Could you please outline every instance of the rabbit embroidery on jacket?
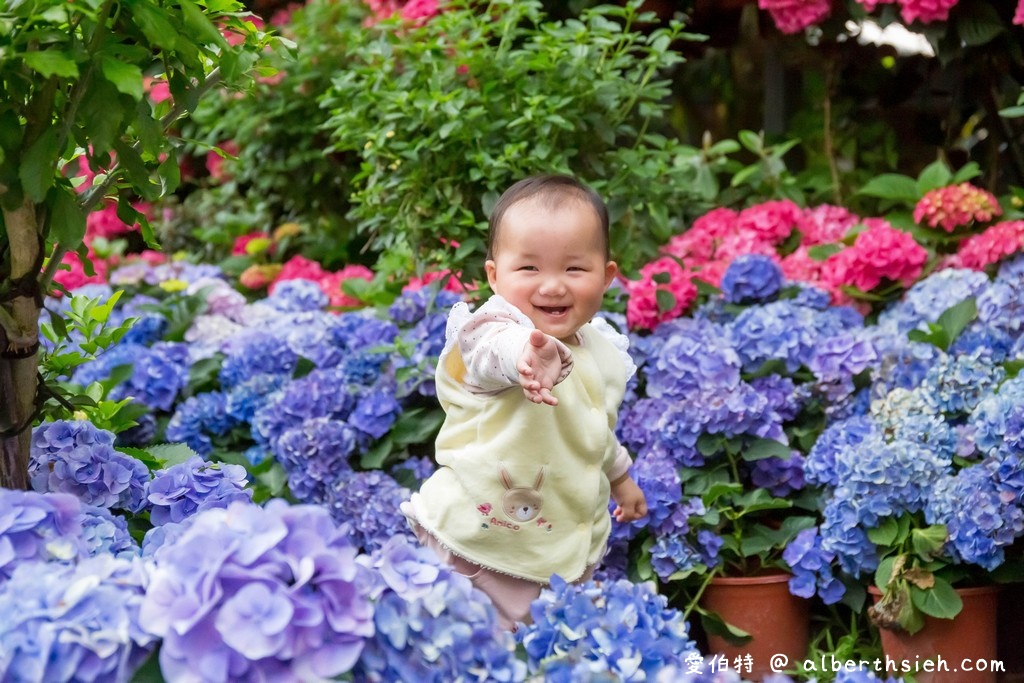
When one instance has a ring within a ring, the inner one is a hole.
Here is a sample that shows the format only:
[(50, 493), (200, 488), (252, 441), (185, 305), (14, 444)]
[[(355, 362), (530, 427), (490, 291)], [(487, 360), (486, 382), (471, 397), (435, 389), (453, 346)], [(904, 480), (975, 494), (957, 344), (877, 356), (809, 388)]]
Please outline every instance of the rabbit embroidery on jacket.
[(540, 489), (544, 479), (544, 468), (540, 469), (532, 488), (514, 486), (510, 475), (503, 465), (499, 465), (501, 482), (506, 490), (502, 497), (502, 508), (507, 518), (520, 522), (529, 522), (538, 516), (543, 503), (543, 499)]

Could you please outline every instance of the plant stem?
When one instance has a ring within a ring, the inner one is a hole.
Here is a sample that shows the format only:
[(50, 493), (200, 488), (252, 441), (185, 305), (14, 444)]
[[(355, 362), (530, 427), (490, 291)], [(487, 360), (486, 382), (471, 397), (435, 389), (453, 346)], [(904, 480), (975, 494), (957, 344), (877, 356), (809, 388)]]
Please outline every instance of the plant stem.
[(700, 599), (712, 580), (718, 573), (718, 568), (713, 568), (707, 573), (693, 598), (687, 606), (682, 615), (682, 620), (687, 621), (689, 616), (696, 607)]

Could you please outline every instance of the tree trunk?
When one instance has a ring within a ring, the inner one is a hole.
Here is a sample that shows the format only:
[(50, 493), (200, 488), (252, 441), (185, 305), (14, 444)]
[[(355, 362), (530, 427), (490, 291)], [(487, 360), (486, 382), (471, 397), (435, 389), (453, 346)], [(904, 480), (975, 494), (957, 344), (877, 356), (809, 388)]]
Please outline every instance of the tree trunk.
[(30, 285), (19, 287), (15, 297), (2, 303), (3, 311), (0, 328), (0, 435), (0, 486), (15, 489), (28, 489), (28, 465), (31, 431), (30, 417), (34, 410), (38, 363), (38, 324), (40, 308), (37, 302), (40, 246), (39, 228), (35, 205), (27, 200), (13, 210), (3, 209), (3, 217), (10, 247), (12, 281), (16, 283), (28, 276)]

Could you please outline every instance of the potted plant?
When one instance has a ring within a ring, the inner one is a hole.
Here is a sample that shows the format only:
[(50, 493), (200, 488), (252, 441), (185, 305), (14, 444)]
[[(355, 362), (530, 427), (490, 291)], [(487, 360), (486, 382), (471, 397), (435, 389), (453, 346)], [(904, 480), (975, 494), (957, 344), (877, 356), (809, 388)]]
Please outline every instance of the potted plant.
[[(881, 631), (884, 650), (894, 659), (923, 660), (942, 654), (947, 660), (996, 658), (994, 584), (1018, 576), (1021, 560), (1016, 541), (1024, 532), (1024, 465), (1021, 461), (1024, 378), (1015, 375), (1020, 368), (1020, 295), (1024, 290), (1024, 260), (1005, 264), (993, 282), (984, 272), (945, 269), (910, 289), (902, 302), (883, 312), (873, 336), (881, 360), (872, 375), (871, 404), (861, 413), (831, 422), (805, 460), (807, 480), (823, 487), (820, 548), (832, 561), (821, 565), (820, 577), (841, 576), (868, 584), (877, 597), (868, 614)], [(979, 612), (986, 620), (966, 628), (958, 622)], [(944, 630), (955, 636), (950, 642), (938, 639)]]
[[(862, 316), (850, 307), (833, 307), (825, 290), (784, 281), (779, 265), (766, 255), (736, 257), (724, 270), (719, 289), (700, 284), (706, 299), (690, 316), (662, 323), (648, 336), (635, 335), (631, 349), (639, 366), (633, 397), (620, 415), (619, 432), (624, 444), (637, 455), (634, 476), (645, 491), (650, 511), (647, 519), (613, 532), (613, 552), (633, 552), (641, 578), (659, 577), (689, 612), (699, 613), (715, 650), (725, 652), (729, 646), (719, 635), (743, 644), (737, 651), (751, 653), (751, 617), (791, 615), (787, 623), (767, 625), (765, 634), (795, 634), (798, 644), (780, 645), (760, 636), (770, 654), (789, 651), (794, 659), (802, 657), (807, 645), (806, 601), (791, 594), (792, 567), (783, 554), (790, 543), (816, 524), (818, 503), (815, 490), (805, 487), (803, 457), (824, 424), (824, 410), (840, 410), (855, 399), (858, 378), (875, 356), (870, 346), (851, 335), (863, 326)], [(738, 616), (723, 615), (717, 586), (737, 579), (773, 584), (795, 608), (767, 607), (759, 597)], [(768, 655), (753, 660), (767, 664)]]

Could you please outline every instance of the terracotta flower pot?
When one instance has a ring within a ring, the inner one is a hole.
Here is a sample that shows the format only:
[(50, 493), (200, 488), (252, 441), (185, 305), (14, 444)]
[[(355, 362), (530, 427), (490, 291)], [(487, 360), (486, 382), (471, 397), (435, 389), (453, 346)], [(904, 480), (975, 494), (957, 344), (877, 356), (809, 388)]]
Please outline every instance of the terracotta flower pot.
[[(917, 683), (996, 683), (998, 672), (991, 670), (997, 661), (997, 604), (998, 585), (956, 589), (963, 602), (963, 610), (952, 619), (925, 617), (925, 626), (915, 634), (880, 628), (882, 647), (886, 657), (885, 665), (890, 667), (885, 675), (905, 676), (908, 667), (920, 666), (919, 673), (915, 674)], [(873, 586), (868, 589), (876, 602), (881, 598), (881, 592)], [(967, 671), (963, 665), (966, 660), (974, 671)], [(948, 670), (940, 670), (944, 664)]]
[(713, 579), (704, 592), (701, 601), (703, 607), (718, 614), (724, 621), (751, 634), (751, 641), (741, 645), (735, 645), (718, 636), (708, 635), (709, 651), (727, 656), (730, 668), (735, 658), (750, 655), (752, 680), (759, 680), (765, 674), (771, 672), (771, 658), (775, 655), (786, 655), (789, 668), (806, 657), (809, 638), (809, 614), (807, 601), (788, 592), (789, 574), (770, 574), (762, 576), (742, 577), (721, 577)]

